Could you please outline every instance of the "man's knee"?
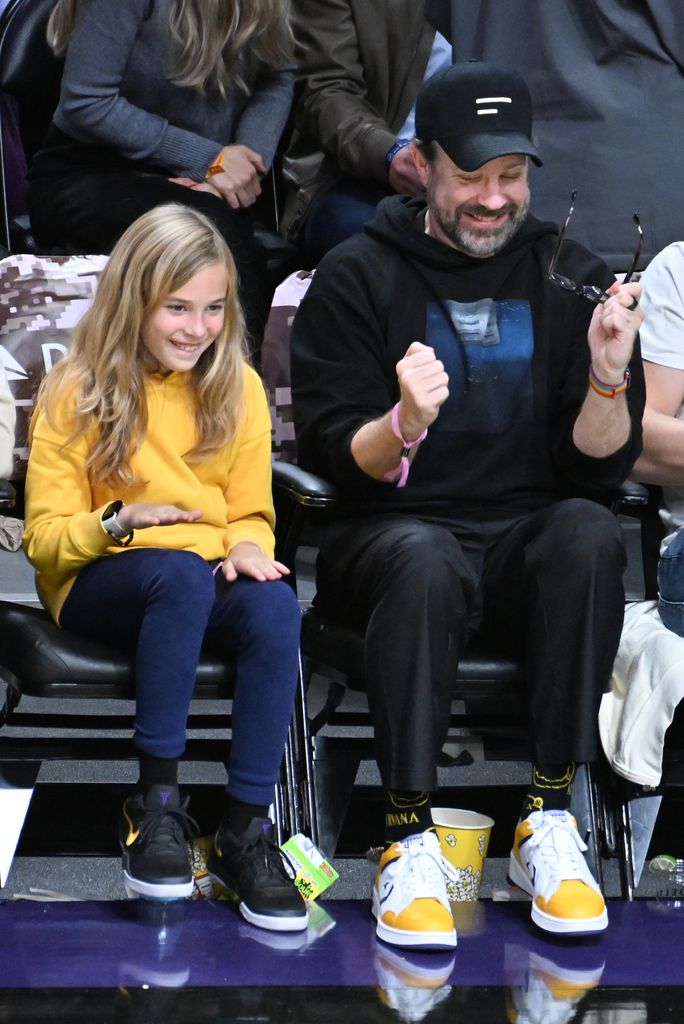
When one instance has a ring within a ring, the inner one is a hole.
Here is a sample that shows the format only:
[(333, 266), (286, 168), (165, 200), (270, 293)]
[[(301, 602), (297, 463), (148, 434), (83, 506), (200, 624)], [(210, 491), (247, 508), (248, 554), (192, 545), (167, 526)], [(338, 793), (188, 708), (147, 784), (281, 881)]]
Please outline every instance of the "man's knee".
[(616, 516), (606, 507), (587, 499), (574, 498), (560, 502), (554, 507), (545, 537), (544, 548), (553, 550), (554, 557), (571, 565), (577, 570), (601, 561), (606, 569), (612, 568), (622, 574), (626, 561), (626, 556), (622, 529)]
[(473, 578), (473, 573), (466, 560), (460, 545), (450, 532), (441, 527), (416, 521), (407, 524), (399, 529), (394, 529), (388, 538), (388, 543), (384, 551), (383, 568), (395, 587), (405, 587), (422, 593), (444, 589), (449, 590), (458, 589), (462, 578)]

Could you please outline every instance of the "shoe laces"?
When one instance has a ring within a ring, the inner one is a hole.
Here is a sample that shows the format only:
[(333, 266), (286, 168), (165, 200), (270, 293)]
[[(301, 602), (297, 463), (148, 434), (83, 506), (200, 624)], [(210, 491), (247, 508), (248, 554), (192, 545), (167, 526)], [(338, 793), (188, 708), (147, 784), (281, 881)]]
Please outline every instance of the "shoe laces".
[(250, 855), (250, 861), (255, 877), (263, 884), (281, 885), (283, 881), (292, 882), (296, 875), (296, 870), (291, 860), (285, 852), (278, 848), (271, 838), (266, 832), (262, 832), (247, 848)]
[(146, 811), (138, 826), (141, 839), (145, 841), (149, 848), (166, 848), (170, 845), (183, 844), (188, 837), (196, 836), (199, 832), (199, 827), (196, 821), (188, 812), (187, 808), (189, 802), (187, 798), (176, 808), (160, 808)]
[(578, 879), (598, 889), (588, 870), (583, 854), (588, 848), (581, 838), (571, 816), (567, 813), (542, 812), (542, 821), (521, 847), (521, 851), (529, 865), (535, 866), (535, 880), (541, 887), (540, 895), (548, 900), (557, 890), (563, 880)]
[(406, 905), (419, 898), (433, 898), (439, 900), (445, 907), (449, 907), (448, 899), (446, 895), (445, 874), (451, 871), (451, 867), (442, 856), (437, 837), (430, 833), (424, 833), (419, 839), (400, 842), (401, 854), (391, 862), (392, 872), (395, 882), (399, 883), (407, 898)]

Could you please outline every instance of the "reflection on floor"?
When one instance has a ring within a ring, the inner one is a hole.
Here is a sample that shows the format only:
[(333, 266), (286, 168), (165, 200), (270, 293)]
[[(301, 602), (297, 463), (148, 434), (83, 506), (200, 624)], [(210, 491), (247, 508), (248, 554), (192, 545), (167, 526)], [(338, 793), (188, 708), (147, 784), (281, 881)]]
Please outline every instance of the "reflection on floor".
[(10, 902), (0, 903), (0, 1021), (137, 1022), (144, 1024), (184, 1022), (273, 1021), (358, 1021), (507, 1022), (518, 1024), (604, 1024), (663, 1024), (684, 1021), (684, 907), (674, 901), (609, 902), (610, 926), (604, 935), (562, 941), (543, 934), (530, 923), (528, 902), (455, 904), (460, 941), (454, 954), (406, 953), (376, 942), (367, 903), (358, 901), (326, 901), (312, 907), (308, 932), (279, 935), (246, 925), (229, 904), (213, 901), (160, 902), (132, 901), (50, 903)]

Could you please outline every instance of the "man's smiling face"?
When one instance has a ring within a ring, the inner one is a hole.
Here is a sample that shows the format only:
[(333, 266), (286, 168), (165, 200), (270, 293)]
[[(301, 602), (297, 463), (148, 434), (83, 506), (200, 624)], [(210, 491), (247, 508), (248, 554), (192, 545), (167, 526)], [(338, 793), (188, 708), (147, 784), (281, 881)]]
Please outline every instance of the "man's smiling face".
[(485, 258), (499, 252), (513, 237), (526, 217), (529, 207), (528, 162), (526, 157), (514, 154), (500, 157), (487, 162), (473, 172), (462, 171), (437, 145), (434, 159), (430, 162), (419, 150), (415, 151), (416, 162), (426, 188), (428, 208), (427, 230), (432, 237), (473, 257)]

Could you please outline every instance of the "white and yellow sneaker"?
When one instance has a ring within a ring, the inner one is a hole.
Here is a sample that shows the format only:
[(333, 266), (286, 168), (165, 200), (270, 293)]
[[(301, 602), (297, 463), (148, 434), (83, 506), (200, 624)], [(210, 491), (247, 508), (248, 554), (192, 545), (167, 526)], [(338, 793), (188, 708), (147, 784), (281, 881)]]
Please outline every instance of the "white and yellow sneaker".
[(393, 844), (382, 854), (373, 890), (372, 911), (376, 919), (376, 935), (383, 941), (396, 946), (427, 949), (449, 949), (456, 946), (457, 938), (446, 889), (443, 860), (438, 839), (434, 832), (428, 830)]
[(566, 810), (534, 811), (518, 824), (509, 863), (509, 880), (532, 896), (532, 920), (543, 930), (557, 934), (582, 934), (601, 931), (607, 927), (608, 917), (604, 899), (583, 855), (587, 848), (579, 835), (574, 817)]

